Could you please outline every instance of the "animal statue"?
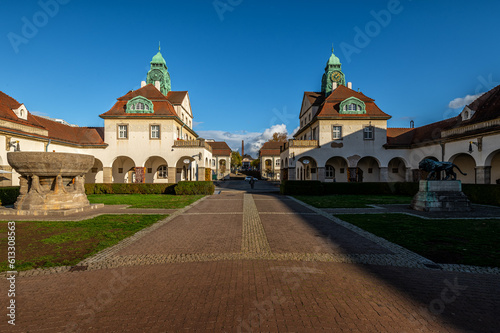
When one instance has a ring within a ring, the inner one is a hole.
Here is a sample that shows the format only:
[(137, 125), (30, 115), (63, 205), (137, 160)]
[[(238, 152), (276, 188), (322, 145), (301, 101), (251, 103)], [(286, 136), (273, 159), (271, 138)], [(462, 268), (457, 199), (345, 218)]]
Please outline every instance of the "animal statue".
[(431, 159), (423, 159), (419, 164), (419, 169), (429, 172), (427, 180), (437, 179), (438, 173), (445, 170), (446, 176), (443, 180), (448, 180), (451, 176), (451, 180), (456, 180), (457, 174), (452, 169), (455, 168), (463, 175), (468, 175), (462, 172), (458, 166), (453, 163), (449, 162), (441, 162), (435, 161)]

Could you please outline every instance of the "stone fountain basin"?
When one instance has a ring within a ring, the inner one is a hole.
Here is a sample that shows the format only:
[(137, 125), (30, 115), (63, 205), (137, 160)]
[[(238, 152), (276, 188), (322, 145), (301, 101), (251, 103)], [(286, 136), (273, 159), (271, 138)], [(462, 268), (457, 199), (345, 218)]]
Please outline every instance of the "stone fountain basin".
[(65, 177), (73, 177), (87, 173), (94, 164), (94, 156), (90, 155), (70, 153), (54, 152), (33, 152), (27, 151), (25, 152), (11, 152), (7, 153), (8, 162), (19, 174), (28, 176), (35, 175), (43, 177), (54, 177), (58, 175)]

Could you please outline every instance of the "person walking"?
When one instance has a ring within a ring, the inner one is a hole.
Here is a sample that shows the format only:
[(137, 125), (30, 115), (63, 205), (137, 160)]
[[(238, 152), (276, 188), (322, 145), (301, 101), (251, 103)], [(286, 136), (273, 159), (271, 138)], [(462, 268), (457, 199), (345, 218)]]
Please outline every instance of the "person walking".
[(254, 188), (255, 181), (253, 177), (252, 177), (249, 182), (249, 183), (251, 187), (251, 189), (255, 189)]

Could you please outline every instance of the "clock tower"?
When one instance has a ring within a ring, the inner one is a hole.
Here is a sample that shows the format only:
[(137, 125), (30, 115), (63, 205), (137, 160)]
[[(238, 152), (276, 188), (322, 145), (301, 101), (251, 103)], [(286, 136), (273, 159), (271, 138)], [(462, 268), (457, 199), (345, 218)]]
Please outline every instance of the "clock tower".
[(167, 95), (168, 92), (171, 91), (171, 84), (170, 77), (166, 63), (160, 52), (161, 49), (159, 45), (159, 50), (157, 54), (153, 57), (151, 63), (150, 61), (151, 66), (149, 71), (147, 75), (147, 84), (155, 84), (155, 80), (160, 82), (160, 90), (162, 94)]
[(337, 85), (345, 85), (345, 76), (341, 70), (341, 64), (339, 58), (334, 55), (334, 51), (332, 46), (332, 53), (329, 59), (325, 68), (325, 72), (322, 78), (322, 86), (321, 90), (325, 95), (326, 97), (330, 95), (333, 89), (332, 83), (336, 81)]

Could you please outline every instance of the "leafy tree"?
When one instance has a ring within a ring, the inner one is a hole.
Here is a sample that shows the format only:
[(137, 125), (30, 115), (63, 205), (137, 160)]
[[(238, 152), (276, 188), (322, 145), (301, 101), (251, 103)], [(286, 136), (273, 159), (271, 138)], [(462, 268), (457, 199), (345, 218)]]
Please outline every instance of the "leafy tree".
[(288, 135), (288, 133), (286, 132), (274, 132), (272, 138), (267, 141), (270, 142), (282, 142), (287, 141)]
[(240, 167), (242, 164), (242, 158), (239, 152), (236, 151), (232, 151), (231, 156), (231, 167), (234, 168)]
[(253, 168), (258, 169), (259, 169), (260, 163), (260, 159), (258, 158), (256, 159), (255, 159), (250, 163)]

